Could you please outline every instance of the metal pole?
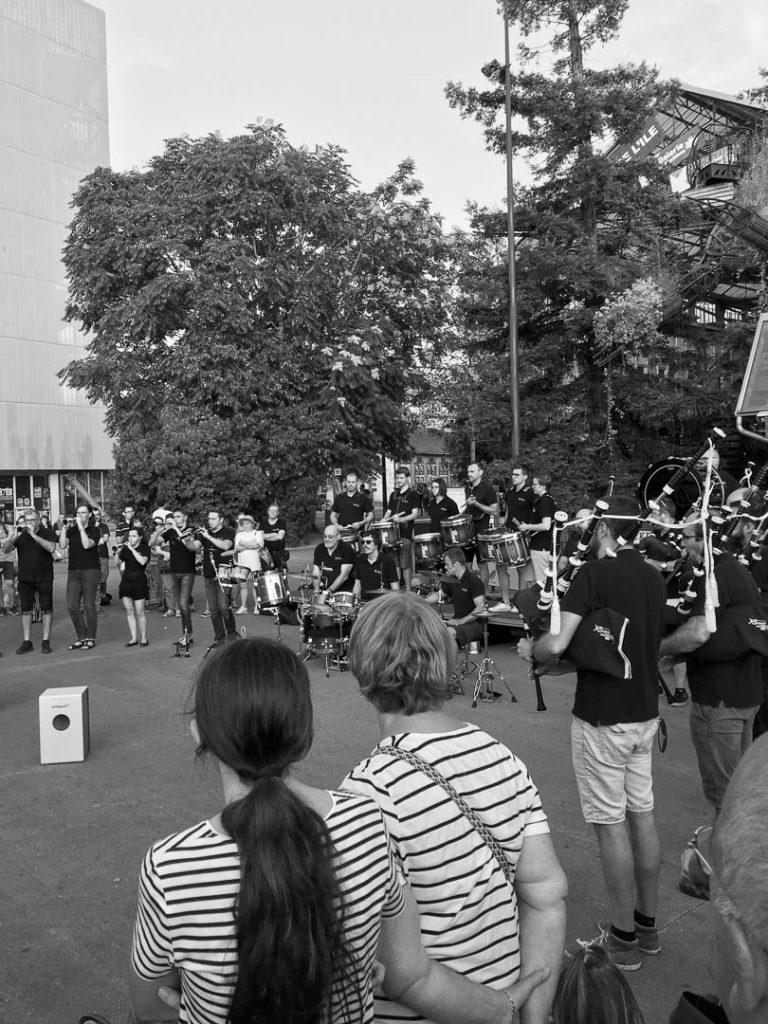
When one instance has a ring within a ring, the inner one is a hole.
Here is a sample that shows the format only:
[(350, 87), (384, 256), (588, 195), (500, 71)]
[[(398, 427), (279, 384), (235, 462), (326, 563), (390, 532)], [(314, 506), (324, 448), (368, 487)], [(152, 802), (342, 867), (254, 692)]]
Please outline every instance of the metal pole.
[(509, 18), (507, 2), (503, 7), (505, 38), (505, 100), (508, 237), (509, 326), (510, 394), (512, 427), (511, 442), (511, 452), (513, 459), (520, 455), (520, 419), (516, 282), (514, 216), (514, 192), (510, 61)]

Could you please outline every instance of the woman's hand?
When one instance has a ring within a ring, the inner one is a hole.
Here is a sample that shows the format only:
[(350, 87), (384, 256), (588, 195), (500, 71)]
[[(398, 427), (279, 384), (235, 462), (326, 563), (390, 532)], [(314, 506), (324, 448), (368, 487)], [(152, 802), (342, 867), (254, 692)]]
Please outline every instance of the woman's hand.
[(541, 967), (520, 978), (516, 984), (503, 990), (510, 1002), (511, 1018), (508, 1018), (511, 1024), (516, 1024), (519, 1020), (519, 1012), (536, 988), (537, 988), (547, 980), (551, 972), (549, 967)]

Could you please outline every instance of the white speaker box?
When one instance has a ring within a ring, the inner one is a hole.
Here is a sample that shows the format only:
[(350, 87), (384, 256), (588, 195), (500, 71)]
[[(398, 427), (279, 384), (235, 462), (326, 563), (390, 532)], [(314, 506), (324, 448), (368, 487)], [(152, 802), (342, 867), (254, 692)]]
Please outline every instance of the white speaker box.
[(46, 689), (39, 698), (40, 754), (41, 764), (63, 763), (84, 761), (88, 757), (90, 742), (88, 686), (83, 686)]

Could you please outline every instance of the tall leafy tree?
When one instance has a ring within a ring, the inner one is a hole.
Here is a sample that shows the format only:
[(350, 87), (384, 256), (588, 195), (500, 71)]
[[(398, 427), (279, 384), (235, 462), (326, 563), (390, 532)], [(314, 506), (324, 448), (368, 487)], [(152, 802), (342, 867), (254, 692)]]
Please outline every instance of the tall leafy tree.
[[(725, 406), (710, 388), (706, 401), (685, 404), (694, 388), (679, 386), (676, 401), (667, 386), (681, 360), (668, 340), (640, 316), (635, 321), (638, 331), (623, 357), (606, 370), (603, 357), (614, 339), (596, 335), (595, 318), (604, 305), (627, 293), (626, 306), (641, 301), (630, 291), (636, 282), (649, 278), (664, 299), (675, 290), (678, 271), (664, 244), (664, 234), (680, 227), (686, 216), (655, 163), (617, 164), (605, 156), (611, 144), (636, 132), (659, 97), (669, 88), (644, 62), (602, 69), (588, 62), (588, 53), (617, 34), (628, 0), (506, 0), (510, 21), (523, 40), (511, 73), (514, 149), (532, 167), (532, 184), (519, 190), (515, 210), (523, 441), (526, 456), (553, 470), (561, 480), (578, 482), (570, 496), (574, 502), (598, 488), (610, 469), (629, 481), (662, 443), (671, 447), (702, 413), (724, 412)], [(462, 267), (462, 301), (467, 344), (499, 355), (495, 373), (500, 372), (507, 335), (506, 258), (499, 244), (506, 231), (505, 219), (492, 211), (476, 209)], [(482, 89), (450, 82), (446, 91), (450, 105), (482, 124), (488, 148), (504, 153), (504, 68), (493, 60), (483, 70), (489, 84)], [(508, 433), (499, 436), (487, 456), (508, 452)], [(665, 393), (664, 418), (654, 414), (653, 393)]]
[(280, 127), (262, 122), (236, 138), (172, 139), (144, 172), (117, 173), (101, 167), (83, 182), (73, 199), (74, 215), (64, 253), (70, 288), (67, 317), (91, 334), (86, 356), (66, 366), (61, 379), (107, 405), (107, 428), (115, 440), (118, 491), (201, 511), (212, 503), (235, 507), (277, 497), (300, 526), (310, 517), (318, 487), (331, 467), (351, 463), (370, 471), (383, 453), (405, 451), (410, 427), (405, 396), (428, 351), (438, 348), (448, 316), (446, 244), (409, 162), (402, 163), (388, 180), (368, 194), (357, 186), (338, 147), (294, 148)]

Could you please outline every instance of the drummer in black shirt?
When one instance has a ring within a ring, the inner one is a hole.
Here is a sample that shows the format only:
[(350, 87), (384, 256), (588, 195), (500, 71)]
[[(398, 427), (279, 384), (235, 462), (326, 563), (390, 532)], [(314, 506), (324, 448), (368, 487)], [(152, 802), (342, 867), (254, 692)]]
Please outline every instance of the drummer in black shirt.
[[(499, 512), (498, 497), (494, 487), (484, 481), (484, 468), (480, 463), (474, 462), (468, 466), (467, 471), (470, 485), (467, 493), (466, 510), (473, 520), (475, 536), (486, 531), (490, 528), (491, 517), (498, 517)], [(487, 563), (481, 559), (476, 546), (466, 554), (471, 557), (477, 556), (478, 571), (485, 589), (488, 585), (489, 569)]]
[[(519, 532), (520, 523), (531, 521), (535, 497), (529, 483), (530, 469), (526, 464), (519, 463), (512, 468), (512, 485), (505, 493), (506, 516), (505, 524), (509, 532)], [(510, 567), (497, 563), (497, 575), (502, 598), (501, 603), (494, 606), (489, 610), (496, 612), (511, 612), (510, 595)], [(518, 582), (525, 566), (518, 566), (516, 572)]]
[(362, 539), (362, 553), (358, 556), (355, 564), (353, 593), (365, 602), (379, 596), (379, 592), (385, 589), (400, 590), (398, 567), (391, 556), (380, 551), (380, 537), (375, 534), (367, 534)]
[(325, 528), (323, 543), (316, 546), (313, 557), (313, 586), (315, 594), (323, 594), (325, 598), (341, 589), (345, 589), (345, 583), (350, 582), (356, 556), (351, 546), (341, 541), (339, 526), (330, 525)]
[(432, 496), (427, 505), (426, 512), (430, 519), (430, 528), (432, 533), (441, 534), (441, 524), (444, 519), (458, 515), (459, 511), (457, 504), (447, 494), (447, 484), (443, 478), (436, 478), (431, 485)]
[[(448, 626), (455, 636), (457, 643), (462, 646), (481, 637), (483, 632), (481, 618), (485, 610), (485, 587), (481, 579), (467, 568), (466, 557), (462, 549), (453, 547), (445, 552), (445, 571), (453, 580), (449, 583), (444, 583), (442, 587), (443, 593), (453, 604), (453, 615), (445, 620)], [(425, 599), (430, 603), (437, 603), (440, 599), (438, 593), (432, 593)]]
[(383, 521), (390, 520), (399, 524), (400, 546), (398, 553), (398, 566), (403, 572), (406, 590), (410, 588), (412, 573), (414, 569), (412, 539), (414, 522), (419, 513), (420, 503), (417, 491), (410, 486), (410, 470), (404, 466), (395, 469), (395, 489), (391, 494)]
[(345, 478), (345, 490), (335, 497), (330, 514), (331, 524), (343, 527), (351, 527), (361, 532), (365, 531), (370, 524), (374, 517), (373, 503), (369, 495), (359, 490), (359, 479), (356, 471), (350, 469)]

